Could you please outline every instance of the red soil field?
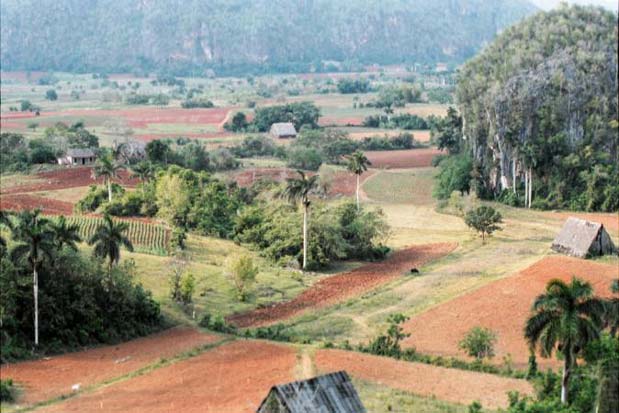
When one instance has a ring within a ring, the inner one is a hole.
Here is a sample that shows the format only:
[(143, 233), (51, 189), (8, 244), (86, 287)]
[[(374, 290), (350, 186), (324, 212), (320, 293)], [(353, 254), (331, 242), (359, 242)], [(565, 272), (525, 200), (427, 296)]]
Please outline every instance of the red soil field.
[(0, 210), (6, 210), (17, 211), (34, 209), (39, 208), (44, 214), (55, 215), (71, 215), (73, 210), (73, 203), (43, 197), (26, 194), (2, 194), (0, 197)]
[(555, 218), (565, 220), (570, 217), (575, 217), (590, 221), (602, 223), (607, 230), (612, 235), (619, 236), (619, 214), (615, 213), (593, 213), (571, 212), (546, 212), (546, 215), (551, 218)]
[[(63, 169), (59, 169), (52, 171), (36, 173), (35, 177), (39, 180), (44, 180), (44, 182), (28, 183), (14, 186), (4, 189), (0, 189), (3, 194), (12, 194), (56, 190), (77, 187), (87, 186), (95, 184), (103, 184), (103, 177), (96, 180), (92, 178), (92, 167), (68, 167)], [(140, 181), (130, 177), (130, 172), (126, 170), (119, 171), (120, 179), (115, 181), (124, 186), (135, 186)]]
[(365, 117), (352, 117), (344, 118), (323, 116), (319, 118), (319, 122), (318, 122), (320, 126), (333, 126), (331, 125), (340, 126), (361, 126)]
[(232, 179), (241, 187), (249, 187), (255, 182), (262, 179), (265, 180), (271, 180), (277, 182), (282, 182), (289, 178), (293, 177), (296, 173), (293, 169), (285, 168), (254, 168), (239, 172), (233, 175)]
[[(27, 72), (21, 71), (2, 71), (0, 74), (1, 80), (12, 80), (24, 82), (28, 80)], [(30, 80), (35, 81), (44, 76), (47, 72), (39, 71), (31, 71), (30, 74)]]
[[(261, 179), (270, 180), (277, 182), (284, 182), (287, 178), (296, 177), (296, 171), (289, 168), (253, 168), (234, 174), (232, 178), (240, 187), (249, 187), (255, 182)], [(328, 194), (331, 196), (351, 196), (355, 194), (356, 186), (356, 176), (348, 172), (337, 172), (334, 176)], [(361, 177), (361, 184), (375, 172), (373, 171), (366, 171)], [(314, 175), (311, 172), (307, 175)]]
[(176, 138), (180, 136), (187, 138), (196, 139), (212, 139), (226, 137), (231, 135), (231, 133), (224, 131), (222, 132), (200, 133), (187, 133), (165, 134), (142, 134), (134, 135), (134, 139), (135, 138), (142, 141), (149, 142), (153, 140), (163, 139), (170, 138)]
[(346, 370), (353, 377), (410, 392), (420, 396), (433, 397), (444, 401), (468, 405), (476, 400), (480, 402), (484, 408), (493, 409), (508, 407), (507, 391), (515, 390), (524, 395), (533, 395), (533, 389), (530, 383), (524, 380), (502, 377), (490, 374), (446, 368), (419, 363), (415, 363), (397, 360), (390, 358), (340, 350), (320, 350), (316, 353), (315, 360), (317, 368), (322, 371)]
[[(338, 195), (345, 196), (354, 196), (356, 189), (356, 175), (352, 174), (349, 172), (339, 172), (335, 174), (329, 190), (329, 195), (334, 196)], [(367, 179), (375, 173), (375, 171), (366, 171), (361, 175), (360, 180), (360, 186)], [(363, 200), (364, 196), (363, 189), (360, 187), (360, 196)]]
[(403, 150), (389, 151), (368, 151), (364, 153), (372, 163), (372, 168), (383, 168), (388, 169), (428, 167), (431, 166), (431, 162), (434, 157), (443, 153), (443, 152), (435, 148), (422, 148), (418, 149)]
[(83, 395), (42, 409), (43, 412), (89, 412), (158, 413), (181, 412), (220, 413), (224, 412), (245, 413), (255, 412), (260, 403), (273, 385), (288, 382), (294, 380), (293, 370), (296, 363), (296, 353), (293, 347), (263, 342), (242, 340), (219, 346), (200, 355), (153, 371), (147, 374), (103, 388), (92, 393)]
[(86, 387), (118, 377), (146, 366), (162, 358), (170, 358), (182, 352), (210, 343), (218, 341), (220, 337), (201, 333), (194, 329), (179, 327), (113, 346), (108, 346), (62, 355), (40, 360), (0, 365), (1, 378), (12, 378), (23, 390), (17, 401), (21, 406), (30, 405), (63, 395), (72, 393), (72, 386), (79, 383), (82, 389)]
[[(574, 275), (591, 283), (597, 295), (608, 296), (612, 279), (619, 277), (619, 267), (575, 258), (559, 256), (548, 256), (519, 273), (486, 285), (476, 290), (439, 305), (411, 319), (404, 326), (404, 330), (413, 334), (403, 342), (404, 347), (414, 347), (422, 353), (466, 358), (465, 354), (458, 348), (458, 343), (471, 328), (478, 326), (489, 328), (498, 334), (494, 363), (501, 363), (503, 356), (510, 354), (516, 368), (526, 368), (529, 353), (528, 346), (523, 336), (523, 330), (535, 297), (544, 292), (547, 282), (555, 277), (569, 282)], [(542, 368), (558, 366), (556, 358), (545, 359), (538, 355), (537, 362)]]
[(457, 243), (437, 243), (410, 247), (393, 253), (383, 262), (370, 263), (351, 271), (327, 277), (319, 281), (292, 300), (274, 304), (268, 307), (257, 309), (249, 312), (237, 314), (227, 317), (227, 321), (242, 328), (268, 325), (294, 316), (308, 310), (321, 308), (364, 293), (396, 278), (412, 268), (418, 267), (448, 254), (457, 247)]

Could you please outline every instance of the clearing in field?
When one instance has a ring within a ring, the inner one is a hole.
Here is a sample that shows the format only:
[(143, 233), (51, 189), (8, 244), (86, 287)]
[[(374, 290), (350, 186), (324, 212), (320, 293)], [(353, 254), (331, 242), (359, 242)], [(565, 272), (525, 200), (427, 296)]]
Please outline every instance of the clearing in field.
[(420, 396), (435, 398), (453, 403), (469, 404), (476, 400), (480, 402), (484, 408), (494, 409), (507, 407), (508, 403), (507, 392), (514, 390), (519, 392), (523, 395), (533, 395), (532, 385), (524, 380), (502, 377), (490, 374), (446, 368), (419, 363), (396, 360), (391, 358), (340, 350), (319, 350), (316, 354), (315, 360), (318, 371), (346, 370), (352, 377), (407, 391)]
[(366, 151), (365, 154), (372, 163), (373, 168), (391, 169), (429, 167), (432, 165), (432, 159), (436, 156), (444, 153), (444, 152), (435, 148), (419, 148), (417, 149), (412, 149), (388, 151)]
[(197, 347), (214, 343), (222, 338), (217, 336), (204, 334), (194, 329), (179, 327), (117, 345), (106, 346), (89, 350), (61, 355), (39, 360), (4, 364), (0, 366), (0, 371), (3, 378), (12, 378), (22, 389), (17, 403), (22, 407), (28, 406), (65, 395), (71, 394), (73, 385), (79, 384), (81, 389), (106, 382), (145, 367), (163, 358), (170, 358)]
[(308, 310), (321, 308), (363, 293), (399, 277), (406, 272), (415, 267), (420, 267), (430, 261), (437, 259), (450, 253), (457, 247), (457, 243), (445, 243), (441, 244), (432, 244), (412, 247), (395, 252), (385, 260), (381, 262), (367, 264), (349, 272), (331, 276), (319, 281), (292, 300), (257, 309), (246, 313), (236, 314), (228, 317), (227, 321), (239, 327), (251, 327), (267, 325), (292, 317)]
[(297, 358), (295, 348), (285, 345), (243, 340), (219, 346), (200, 355), (153, 371), (148, 373), (42, 409), (41, 412), (88, 412), (101, 411), (131, 413), (156, 412), (200, 412), (217, 413), (224, 412), (247, 413), (254, 412), (273, 384), (289, 382), (295, 379), (293, 373)]
[[(509, 353), (516, 368), (526, 368), (529, 353), (527, 344), (523, 336), (523, 330), (535, 297), (543, 292), (548, 281), (556, 277), (568, 282), (572, 277), (579, 277), (591, 283), (597, 295), (606, 296), (610, 294), (610, 282), (619, 276), (619, 267), (615, 264), (608, 265), (580, 259), (560, 256), (548, 256), (519, 273), (488, 284), (476, 290), (441, 304), (409, 320), (403, 327), (412, 335), (403, 342), (405, 347), (415, 347), (419, 352), (443, 356), (466, 357), (462, 351), (458, 349), (458, 343), (469, 330), (476, 326), (487, 327), (498, 334), (495, 362), (500, 364)], [(538, 364), (544, 368), (557, 365), (557, 360), (538, 357)]]

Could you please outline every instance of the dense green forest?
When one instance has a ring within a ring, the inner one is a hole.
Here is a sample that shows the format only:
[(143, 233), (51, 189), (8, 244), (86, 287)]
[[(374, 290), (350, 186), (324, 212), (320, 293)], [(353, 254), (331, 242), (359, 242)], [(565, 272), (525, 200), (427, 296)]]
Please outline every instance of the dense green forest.
[[(619, 209), (619, 173), (617, 163), (618, 106), (617, 53), (617, 15), (599, 8), (563, 6), (553, 11), (537, 14), (508, 29), (480, 54), (466, 63), (459, 73), (457, 96), (460, 116), (453, 112), (436, 133), (440, 145), (471, 159), (470, 166), (471, 186), (480, 197), (498, 198), (511, 204), (542, 208), (566, 208), (578, 210), (615, 211)], [(468, 191), (468, 182), (450, 189)], [(456, 167), (466, 166), (466, 161), (451, 163)]]
[[(209, 67), (218, 73), (354, 69), (359, 64), (461, 62), (472, 56), (500, 30), (536, 10), (535, 6), (524, 0), (499, 0), (488, 3), (481, 0), (440, 0), (429, 2), (406, 0), (357, 0), (345, 2), (322, 0), (227, 0), (201, 1), (159, 0), (153, 1), (123, 0), (52, 0), (32, 1), (3, 0), (1, 4), (1, 61), (4, 70), (104, 71), (111, 72), (153, 71), (168, 70), (181, 74), (204, 74)], [(327, 61), (345, 62), (344, 66), (330, 65)]]

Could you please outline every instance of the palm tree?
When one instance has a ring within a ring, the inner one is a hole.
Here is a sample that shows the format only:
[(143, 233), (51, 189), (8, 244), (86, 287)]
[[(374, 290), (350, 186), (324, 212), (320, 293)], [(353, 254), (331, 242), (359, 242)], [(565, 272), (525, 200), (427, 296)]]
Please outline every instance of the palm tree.
[(604, 302), (606, 309), (604, 319), (604, 323), (610, 330), (611, 337), (615, 337), (617, 332), (619, 329), (619, 279), (614, 279), (611, 285), (611, 292), (615, 295)]
[(12, 236), (19, 243), (11, 250), (11, 259), (16, 260), (25, 259), (31, 266), (33, 273), (34, 315), (34, 341), (36, 347), (39, 343), (38, 298), (38, 272), (39, 266), (43, 260), (44, 256), (51, 258), (52, 251), (54, 250), (53, 235), (50, 229), (48, 220), (40, 217), (40, 210), (37, 209), (33, 211), (23, 211), (17, 217), (17, 221), (12, 230)]
[(95, 179), (101, 177), (103, 177), (108, 189), (108, 199), (110, 203), (112, 200), (112, 179), (117, 178), (118, 176), (118, 171), (124, 168), (121, 164), (114, 162), (110, 157), (106, 156), (98, 159), (93, 169), (93, 178)]
[(93, 253), (96, 257), (103, 258), (108, 258), (109, 262), (108, 266), (110, 274), (113, 265), (120, 260), (120, 246), (124, 245), (129, 251), (133, 251), (133, 246), (129, 239), (123, 234), (128, 228), (127, 222), (119, 222), (115, 223), (107, 213), (103, 218), (103, 222), (98, 226), (95, 232), (88, 241), (89, 246), (94, 244), (94, 249)]
[(360, 151), (356, 151), (348, 158), (347, 169), (356, 175), (356, 201), (357, 209), (361, 208), (360, 207), (359, 191), (360, 189), (360, 176), (367, 170), (371, 163), (364, 153)]
[(56, 222), (52, 221), (50, 224), (50, 228), (53, 233), (53, 241), (56, 247), (60, 252), (65, 245), (74, 251), (77, 251), (77, 247), (76, 243), (81, 241), (78, 231), (79, 227), (75, 224), (69, 224), (64, 216), (60, 216)]
[(534, 314), (528, 319), (525, 329), (525, 336), (532, 350), (539, 344), (543, 357), (550, 357), (555, 347), (563, 354), (564, 360), (561, 396), (561, 402), (565, 404), (568, 398), (568, 386), (572, 369), (576, 364), (576, 359), (586, 344), (599, 337), (601, 330), (601, 317), (604, 311), (603, 303), (593, 295), (591, 284), (574, 277), (569, 285), (558, 279), (554, 279), (548, 282), (545, 293), (538, 296), (533, 305)]
[(308, 178), (302, 170), (296, 170), (300, 176), (300, 179), (288, 178), (286, 186), (282, 194), (282, 197), (293, 203), (300, 202), (302, 203), (304, 209), (303, 222), (303, 264), (302, 268), (306, 270), (307, 264), (308, 234), (308, 219), (309, 209), (311, 202), (309, 198), (310, 193), (318, 186), (319, 175), (314, 175)]
[(148, 182), (154, 178), (154, 170), (153, 165), (147, 161), (143, 161), (138, 163), (131, 168), (132, 172), (131, 178), (136, 178), (143, 182)]
[[(0, 210), (0, 229), (3, 225), (4, 226), (9, 229), (13, 228), (12, 227), (12, 224), (9, 218), (9, 214), (5, 212)], [(6, 241), (1, 235), (0, 237), (0, 255), (4, 255), (7, 245)]]

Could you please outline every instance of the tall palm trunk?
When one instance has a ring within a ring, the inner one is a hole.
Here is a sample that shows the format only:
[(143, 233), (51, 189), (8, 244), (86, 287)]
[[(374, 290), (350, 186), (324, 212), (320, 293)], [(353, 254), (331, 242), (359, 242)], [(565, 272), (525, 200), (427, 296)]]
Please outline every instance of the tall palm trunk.
[(532, 170), (533, 169), (529, 168), (528, 177), (529, 177), (528, 192), (529, 190), (528, 197), (528, 208), (531, 208), (532, 196)]
[(524, 201), (524, 207), (527, 208), (528, 204), (528, 171), (526, 168), (524, 171), (525, 182)]
[(356, 200), (357, 210), (361, 209), (360, 208), (360, 199), (359, 195), (360, 187), (360, 174), (356, 174)]
[(106, 178), (108, 191), (108, 199), (111, 204), (112, 200), (112, 191), (111, 180), (108, 176), (108, 178)]
[(307, 266), (307, 260), (308, 238), (308, 220), (309, 206), (305, 203), (304, 202), (304, 206), (303, 229), (303, 263), (302, 268), (305, 270)]
[(35, 346), (39, 346), (39, 333), (38, 310), (38, 274), (36, 264), (35, 262), (33, 265), (33, 282), (34, 304), (34, 340)]
[(562, 376), (561, 391), (561, 404), (567, 404), (568, 400), (568, 387), (569, 381), (571, 374), (571, 367), (572, 363), (571, 360), (571, 356), (569, 354), (565, 354), (563, 372)]

